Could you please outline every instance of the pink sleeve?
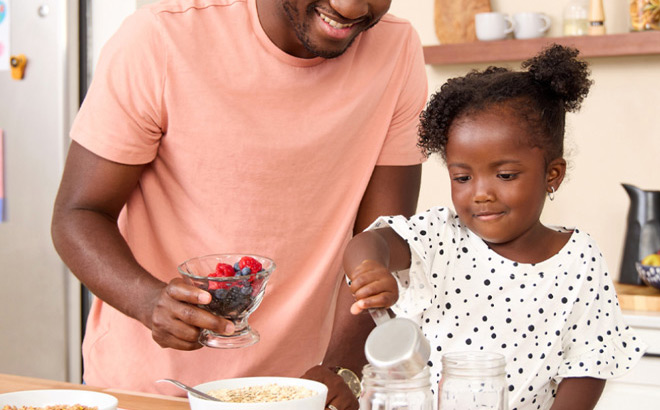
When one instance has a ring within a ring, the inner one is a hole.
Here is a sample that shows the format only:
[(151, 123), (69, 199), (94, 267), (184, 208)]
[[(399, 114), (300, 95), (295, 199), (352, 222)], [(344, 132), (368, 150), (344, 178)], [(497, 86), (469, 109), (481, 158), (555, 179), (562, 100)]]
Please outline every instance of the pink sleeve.
[(401, 91), (384, 146), (377, 161), (377, 165), (412, 165), (421, 163), (426, 159), (417, 144), (418, 139), (417, 134), (420, 114), (426, 104), (428, 89), (428, 85), (421, 42), (416, 31), (411, 26), (406, 46), (399, 57), (400, 63), (397, 70), (403, 77)]
[(71, 138), (96, 154), (112, 161), (129, 164), (141, 164), (150, 162), (155, 158), (161, 137), (166, 131), (167, 118), (162, 97), (167, 53), (158, 29), (157, 17), (148, 11), (141, 9), (126, 19), (120, 28), (103, 47), (90, 87), (72, 127)]

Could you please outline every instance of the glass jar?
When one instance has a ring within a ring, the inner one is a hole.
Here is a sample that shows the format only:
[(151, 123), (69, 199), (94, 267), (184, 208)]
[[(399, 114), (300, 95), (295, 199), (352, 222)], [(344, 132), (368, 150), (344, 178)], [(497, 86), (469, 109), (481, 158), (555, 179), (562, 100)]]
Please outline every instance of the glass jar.
[(361, 410), (433, 410), (433, 395), (431, 389), (429, 367), (425, 366), (421, 372), (414, 376), (406, 378), (403, 374), (393, 374), (392, 370), (378, 368), (368, 364), (363, 368), (362, 391), (359, 401)]
[(629, 8), (630, 12), (631, 31), (660, 30), (660, 1), (656, 0), (630, 0), (630, 4)]
[(439, 388), (439, 410), (508, 410), (508, 398), (505, 374), (505, 357), (499, 353), (479, 352), (459, 352), (442, 355), (442, 376)]
[(589, 0), (570, 0), (563, 10), (563, 36), (573, 36), (588, 35), (589, 20), (588, 18), (589, 8)]

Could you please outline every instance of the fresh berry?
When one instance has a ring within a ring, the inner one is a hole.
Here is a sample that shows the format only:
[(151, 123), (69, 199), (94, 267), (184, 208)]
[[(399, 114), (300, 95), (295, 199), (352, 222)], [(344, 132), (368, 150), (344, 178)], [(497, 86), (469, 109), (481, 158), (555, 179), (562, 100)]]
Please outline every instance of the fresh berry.
[(226, 288), (221, 288), (219, 289), (218, 289), (213, 292), (213, 296), (218, 299), (223, 299), (226, 295), (228, 291)]
[(231, 265), (224, 263), (218, 263), (216, 267), (216, 271), (214, 272), (219, 275), (217, 276), (224, 277), (231, 277), (235, 275), (235, 271), (233, 267)]
[(245, 266), (236, 274), (244, 276), (246, 275), (250, 275), (252, 272), (250, 267), (249, 266)]
[(236, 271), (240, 271), (239, 262), (235, 262), (233, 266), (234, 270)]
[(244, 256), (239, 260), (238, 265), (241, 270), (245, 267), (249, 267), (251, 271), (251, 273), (256, 273), (262, 270), (262, 264), (257, 261), (257, 260), (253, 258), (248, 256)]

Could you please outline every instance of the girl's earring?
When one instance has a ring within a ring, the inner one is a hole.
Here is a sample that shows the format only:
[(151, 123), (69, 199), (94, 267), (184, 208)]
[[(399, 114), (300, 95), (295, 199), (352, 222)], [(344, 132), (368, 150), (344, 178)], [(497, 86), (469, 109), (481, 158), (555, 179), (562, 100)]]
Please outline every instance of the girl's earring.
[(548, 197), (550, 201), (553, 201), (555, 197), (555, 188), (551, 186), (551, 191), (547, 193)]

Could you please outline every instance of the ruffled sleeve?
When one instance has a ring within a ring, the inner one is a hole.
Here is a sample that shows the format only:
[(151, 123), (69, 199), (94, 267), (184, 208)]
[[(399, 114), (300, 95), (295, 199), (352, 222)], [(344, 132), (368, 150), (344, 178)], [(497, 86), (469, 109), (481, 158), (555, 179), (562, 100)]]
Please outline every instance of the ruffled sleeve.
[(637, 337), (633, 329), (626, 325), (618, 303), (616, 293), (604, 259), (595, 244), (588, 247), (594, 252), (590, 255), (580, 255), (580, 258), (590, 262), (583, 265), (584, 269), (577, 274), (586, 278), (582, 283), (579, 296), (576, 300), (562, 332), (562, 360), (554, 380), (559, 383), (564, 377), (592, 377), (602, 379), (614, 378), (622, 375), (631, 369), (639, 360), (647, 348), (646, 344)]
[(447, 208), (433, 208), (427, 211), (408, 218), (401, 216), (380, 217), (367, 229), (376, 229), (389, 226), (409, 244), (411, 253), (411, 264), (409, 269), (393, 273), (399, 285), (399, 299), (392, 309), (397, 315), (414, 319), (419, 318), (426, 308), (432, 303), (433, 295), (433, 289), (428, 276), (432, 270), (433, 261), (436, 254), (436, 245), (446, 230), (443, 221), (449, 217)]

